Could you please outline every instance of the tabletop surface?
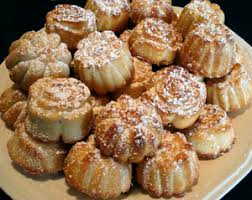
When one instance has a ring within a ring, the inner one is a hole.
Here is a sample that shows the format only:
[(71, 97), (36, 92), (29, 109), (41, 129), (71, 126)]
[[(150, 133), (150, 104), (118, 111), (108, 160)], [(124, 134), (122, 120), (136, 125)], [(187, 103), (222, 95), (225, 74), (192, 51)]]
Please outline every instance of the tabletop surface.
[[(0, 24), (1, 29), (0, 34), (0, 61), (2, 62), (4, 58), (7, 55), (8, 47), (13, 40), (17, 39), (23, 33), (29, 30), (36, 30), (42, 27), (44, 23), (44, 17), (47, 12), (53, 8), (56, 4), (61, 3), (70, 3), (79, 5), (83, 5), (85, 1), (73, 0), (69, 0), (65, 1), (59, 0), (39, 0), (27, 1), (13, 0), (10, 0), (2, 2), (0, 16), (1, 17)], [(250, 5), (249, 1), (242, 0), (238, 2), (237, 0), (220, 0), (216, 1), (212, 0), (212, 2), (215, 2), (219, 4), (224, 12), (225, 12), (226, 20), (225, 19), (227, 25), (251, 45), (252, 45), (252, 28), (251, 24), (250, 19), (252, 19), (252, 14)], [(251, 188), (252, 182), (252, 173), (250, 172), (245, 179), (244, 179), (233, 189), (229, 193), (222, 198), (225, 199), (248, 199), (249, 196), (252, 196), (252, 192)], [(183, 6), (190, 1), (186, 0), (173, 0), (173, 4), (179, 6)], [(0, 189), (0, 200), (7, 200), (12, 199)], [(0, 172), (0, 179), (2, 174), (4, 172)]]

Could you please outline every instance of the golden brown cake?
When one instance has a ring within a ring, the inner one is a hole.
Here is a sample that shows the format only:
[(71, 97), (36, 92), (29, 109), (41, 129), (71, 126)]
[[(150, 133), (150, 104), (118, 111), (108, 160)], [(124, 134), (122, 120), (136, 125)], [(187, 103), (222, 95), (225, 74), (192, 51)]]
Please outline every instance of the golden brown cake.
[(27, 134), (23, 123), (20, 123), (15, 130), (15, 134), (11, 137), (7, 144), (8, 152), (11, 159), (16, 164), (28, 173), (33, 175), (52, 174), (59, 172), (63, 169), (64, 160), (67, 154), (67, 151), (62, 144), (46, 144), (42, 142), (36, 140)]
[(90, 90), (95, 92), (98, 94), (103, 95), (109, 92), (113, 92), (118, 89), (126, 85), (127, 83), (132, 77), (134, 70), (132, 62), (132, 58), (128, 48), (120, 39), (116, 37), (112, 31), (105, 31), (101, 33), (99, 32), (94, 32), (88, 35), (88, 37), (80, 41), (78, 45), (78, 49), (74, 56), (74, 63), (76, 72), (79, 76), (82, 82), (83, 82), (88, 86)]
[(13, 128), (15, 128), (17, 124), (23, 122), (25, 117), (26, 117), (26, 108), (27, 102), (26, 104), (27, 97), (25, 93), (20, 90), (18, 86), (14, 84), (9, 88), (3, 92), (0, 98), (0, 112), (2, 113), (1, 117), (8, 127)]
[(196, 123), (188, 130), (186, 135), (188, 140), (195, 148), (199, 158), (204, 159), (214, 159), (221, 155), (222, 153), (230, 150), (234, 142), (235, 136), (234, 130), (231, 121), (228, 117), (225, 111), (220, 108), (219, 106), (215, 105), (207, 104), (209, 105), (205, 105), (201, 112), (200, 116)]
[(133, 22), (136, 24), (140, 23), (143, 19), (152, 17), (161, 19), (168, 23), (170, 23), (178, 18), (177, 17), (177, 16), (173, 10), (173, 9), (170, 2), (166, 0), (132, 0), (131, 5), (131, 14), (130, 16)]
[(5, 112), (12, 106), (16, 103), (20, 101), (24, 101), (27, 100), (27, 95), (22, 91), (20, 89), (17, 85), (13, 84), (10, 88), (6, 89), (1, 95), (0, 98), (0, 112), (3, 113)]
[(222, 78), (216, 79), (208, 79), (207, 82), (207, 99), (208, 103), (214, 104), (218, 105), (227, 112), (232, 112), (237, 111), (244, 108), (250, 104), (252, 100), (252, 81), (250, 75), (249, 75), (241, 64), (236, 64), (233, 68), (230, 74)]
[(147, 158), (141, 163), (137, 167), (136, 171), (137, 179), (138, 183), (143, 187), (143, 189), (153, 196), (158, 197), (162, 196), (166, 198), (174, 195), (179, 196), (185, 195), (183, 194), (192, 188), (192, 186), (196, 184), (199, 176), (199, 164), (196, 152), (194, 150), (191, 144), (188, 143), (184, 135), (180, 133), (176, 133), (172, 134), (166, 131), (162, 136), (161, 145), (159, 149), (153, 157)]
[(150, 156), (154, 154), (157, 150), (160, 143), (161, 137), (163, 130), (161, 120), (154, 108), (150, 105), (145, 103), (145, 104), (138, 100), (135, 100), (130, 97), (126, 95), (122, 95), (116, 102), (112, 101), (104, 107), (100, 113), (96, 118), (95, 135), (96, 146), (100, 149), (102, 154), (108, 156), (112, 156), (117, 161), (121, 162), (138, 163), (142, 161), (145, 156)]
[(130, 83), (124, 87), (116, 91), (114, 95), (116, 98), (123, 94), (126, 94), (132, 97), (132, 98), (136, 98), (140, 96), (141, 94), (147, 90), (147, 88), (148, 82), (153, 75), (154, 73), (152, 70), (152, 66), (148, 63), (144, 61), (142, 61), (137, 58), (133, 57), (134, 74), (132, 79)]
[(24, 122), (27, 115), (27, 101), (19, 101), (10, 107), (7, 111), (2, 114), (2, 118), (4, 122), (5, 122), (8, 127), (12, 128), (16, 128), (19, 123), (23, 123)]
[(128, 41), (132, 33), (132, 30), (126, 30), (120, 35), (120, 39), (128, 46)]
[(6, 66), (9, 70), (11, 80), (15, 82), (18, 85), (24, 90), (28, 91), (30, 85), (40, 78), (45, 77), (65, 77), (69, 76), (69, 65), (72, 57), (70, 52), (68, 50), (66, 44), (62, 43), (59, 35), (55, 33), (48, 34), (41, 30), (42, 31), (35, 32), (33, 31), (25, 33), (19, 40), (13, 42), (10, 47), (9, 54), (6, 59)]
[(147, 61), (152, 64), (161, 65), (166, 65), (171, 64), (174, 60), (178, 50), (180, 50), (182, 43), (182, 38), (179, 33), (176, 32), (173, 26), (167, 23), (160, 19), (151, 18), (147, 18), (139, 23), (134, 29), (128, 41), (130, 50), (133, 56), (142, 58), (142, 59)]
[(130, 8), (128, 0), (87, 0), (85, 7), (85, 8), (94, 12), (96, 16), (97, 22), (97, 29), (100, 31), (109, 30), (117, 32), (122, 31), (127, 24), (128, 22), (130, 12)]
[(95, 14), (91, 11), (75, 5), (65, 4), (60, 4), (55, 7), (55, 9), (49, 12), (48, 13), (46, 17), (46, 22), (45, 26), (46, 28), (46, 32), (51, 33), (55, 33), (59, 34), (62, 40), (62, 42), (66, 43), (69, 49), (73, 51), (76, 50), (78, 42), (83, 38), (87, 36), (90, 33), (96, 30), (96, 19)]
[(221, 24), (217, 25), (210, 23), (207, 24), (200, 24), (196, 25), (194, 30), (193, 30), (187, 35), (180, 53), (180, 60), (182, 65), (187, 68), (195, 74), (198, 75), (209, 78), (217, 78), (222, 77), (228, 74), (231, 70), (233, 66), (236, 62), (236, 49), (235, 40), (232, 33), (228, 28)]
[(164, 125), (173, 124), (174, 128), (182, 129), (186, 128), (190, 126), (196, 121), (200, 114), (201, 110), (204, 105), (206, 101), (206, 88), (204, 83), (198, 81), (194, 75), (189, 73), (188, 70), (178, 66), (171, 66), (163, 69), (157, 72), (152, 78), (149, 84), (149, 89), (140, 97), (144, 101), (151, 102), (155, 106), (158, 113), (161, 117)]
[(91, 104), (93, 108), (93, 115), (95, 116), (100, 113), (100, 112), (104, 106), (109, 103), (110, 99), (108, 96), (100, 96), (94, 95), (92, 96), (91, 97)]
[(218, 4), (212, 3), (210, 1), (206, 0), (192, 0), (190, 3), (185, 6), (180, 16), (176, 25), (176, 28), (179, 33), (184, 37), (192, 30), (194, 25), (197, 23), (207, 23), (211, 21), (212, 23), (217, 24), (223, 24), (225, 19), (224, 13), (223, 12), (220, 8)]
[(89, 89), (83, 83), (76, 79), (72, 78), (49, 78), (38, 79), (30, 88), (29, 92), (28, 107), (27, 109), (28, 115), (25, 121), (25, 126), (28, 133), (32, 136), (46, 142), (57, 142), (61, 140), (65, 143), (74, 143), (86, 137), (89, 133), (92, 123), (92, 109)]
[(87, 142), (79, 142), (74, 145), (70, 151), (65, 161), (64, 168), (65, 177), (67, 184), (77, 190), (86, 194), (92, 198), (103, 199), (116, 198), (122, 193), (129, 191), (131, 184), (132, 172), (132, 168), (131, 164), (121, 164), (115, 161), (109, 157), (102, 156), (100, 150), (95, 147), (93, 134), (91, 135)]

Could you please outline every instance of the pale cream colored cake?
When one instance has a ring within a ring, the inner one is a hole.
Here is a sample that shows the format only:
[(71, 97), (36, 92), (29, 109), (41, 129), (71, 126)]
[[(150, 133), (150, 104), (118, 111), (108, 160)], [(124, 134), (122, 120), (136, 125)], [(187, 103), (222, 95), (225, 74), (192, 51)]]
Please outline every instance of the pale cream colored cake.
[(25, 126), (28, 133), (32, 136), (46, 142), (57, 142), (61, 140), (65, 143), (74, 143), (84, 138), (88, 135), (92, 125), (92, 118), (93, 116), (90, 96), (90, 92), (86, 85), (74, 78), (51, 78), (46, 78), (40, 79), (30, 86), (28, 104), (27, 109), (28, 115), (25, 121)]
[(214, 104), (218, 105), (227, 112), (234, 112), (245, 108), (251, 103), (252, 99), (252, 82), (250, 74), (245, 70), (244, 66), (238, 63), (233, 68), (230, 74), (222, 78), (216, 79), (208, 79), (207, 82), (207, 99), (208, 103)]
[(231, 121), (228, 117), (225, 111), (218, 106), (209, 104), (205, 105), (201, 112), (200, 116), (196, 123), (188, 130), (186, 135), (188, 140), (195, 148), (200, 159), (215, 159), (223, 153), (229, 151), (231, 148), (235, 138), (235, 133)]
[(5, 63), (7, 68), (8, 68), (11, 80), (21, 87), (22, 90), (28, 91), (29, 87), (38, 79), (44, 77), (68, 77), (70, 74), (69, 65), (72, 58), (71, 54), (68, 50), (66, 44), (61, 42), (61, 39), (59, 35), (55, 33), (47, 34), (44, 30), (36, 31), (32, 31), (28, 32), (21, 36), (21, 38), (16, 41), (12, 43), (9, 49), (9, 54), (6, 59)]
[(57, 173), (63, 170), (63, 166), (64, 160), (67, 154), (67, 149), (61, 144), (47, 144), (37, 140), (31, 137), (25, 130), (24, 124), (22, 123), (17, 126), (13, 135), (12, 135), (7, 144), (8, 152), (11, 159), (14, 163), (23, 169), (26, 173), (34, 175), (38, 175), (53, 174)]
[(75, 70), (79, 77), (81, 81), (85, 83), (89, 88), (92, 91), (100, 95), (103, 95), (109, 92), (113, 92), (120, 88), (124, 86), (129, 82), (133, 75), (134, 69), (130, 52), (126, 44), (119, 39), (112, 31), (106, 31), (102, 32), (94, 32), (88, 35), (88, 37), (80, 41), (78, 45), (78, 49), (74, 55), (74, 60)]

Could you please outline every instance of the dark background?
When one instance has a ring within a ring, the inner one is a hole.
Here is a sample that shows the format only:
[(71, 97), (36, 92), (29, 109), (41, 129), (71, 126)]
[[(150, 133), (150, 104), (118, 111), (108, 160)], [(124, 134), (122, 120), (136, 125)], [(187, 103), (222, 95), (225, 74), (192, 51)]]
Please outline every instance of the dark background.
[[(84, 0), (81, 1), (77, 0), (66, 0), (64, 1), (58, 0), (1, 0), (0, 11), (0, 64), (7, 55), (8, 48), (12, 41), (17, 39), (25, 32), (31, 30), (37, 30), (43, 27), (45, 20), (45, 16), (48, 11), (54, 8), (55, 5), (59, 3), (65, 3), (76, 4), (82, 6), (84, 5)], [(211, 0), (219, 4), (225, 13), (226, 19), (225, 23), (234, 31), (243, 38), (252, 46), (252, 12), (250, 0)], [(228, 200), (235, 199), (252, 199), (252, 173), (251, 173), (232, 190), (222, 199)], [(179, 6), (183, 6), (190, 1), (188, 0), (173, 0), (173, 4)], [(0, 200), (9, 200), (10, 198), (0, 190)], [(215, 176), (209, 170), (209, 181), (211, 181), (211, 176)]]

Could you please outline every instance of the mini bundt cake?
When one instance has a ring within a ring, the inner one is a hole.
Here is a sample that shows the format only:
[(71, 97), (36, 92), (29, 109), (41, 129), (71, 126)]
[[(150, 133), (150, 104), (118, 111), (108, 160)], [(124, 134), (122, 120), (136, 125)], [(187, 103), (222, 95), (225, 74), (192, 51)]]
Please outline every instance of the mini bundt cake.
[(190, 126), (196, 121), (200, 114), (202, 108), (205, 104), (206, 100), (206, 88), (204, 83), (198, 81), (194, 75), (189, 73), (189, 71), (184, 68), (177, 66), (171, 66), (163, 69), (157, 72), (151, 79), (149, 84), (149, 88), (146, 92), (142, 94), (141, 99), (151, 103), (155, 106), (158, 113), (161, 117), (164, 125), (173, 124), (174, 128), (182, 129), (186, 128)]
[(88, 86), (90, 90), (95, 92), (100, 95), (103, 95), (109, 92), (113, 92), (118, 89), (126, 85), (128, 81), (133, 77), (134, 68), (132, 62), (132, 58), (129, 50), (126, 44), (117, 38), (113, 32), (109, 31), (105, 31), (101, 33), (99, 32), (94, 32), (88, 35), (88, 37), (80, 41), (78, 45), (78, 49), (74, 56), (74, 63), (76, 72), (79, 76), (82, 82), (83, 82)]
[(12, 43), (10, 47), (9, 54), (6, 59), (6, 66), (10, 72), (10, 77), (12, 81), (13, 81), (23, 89), (27, 91), (34, 82), (40, 78), (45, 77), (65, 77), (69, 76), (70, 71), (68, 66), (70, 63), (72, 58), (71, 54), (68, 50), (66, 44), (62, 43), (59, 35), (55, 33), (48, 34), (43, 30), (37, 31), (39, 32), (31, 31), (26, 33), (18, 40)]
[(45, 77), (68, 77), (70, 73), (69, 66), (72, 58), (71, 54), (68, 50), (66, 44), (62, 43), (59, 35), (55, 33), (48, 34), (41, 30), (37, 32), (31, 31), (26, 33), (18, 40), (12, 43), (9, 50), (9, 54), (6, 59), (6, 66), (9, 70), (11, 80), (21, 87), (23, 90), (28, 91), (30, 85), (40, 78)]
[(218, 4), (212, 3), (210, 1), (206, 0), (192, 0), (190, 3), (185, 6), (177, 22), (176, 27), (177, 31), (184, 37), (193, 29), (193, 26), (197, 23), (207, 23), (211, 21), (212, 23), (217, 24), (223, 24), (225, 19), (224, 13), (223, 12), (220, 8)]
[(222, 77), (228, 74), (231, 70), (233, 66), (236, 62), (236, 49), (235, 40), (232, 33), (228, 28), (221, 24), (217, 25), (210, 23), (205, 24), (201, 24), (195, 25), (195, 29), (193, 30), (187, 35), (180, 53), (180, 60), (182, 65), (187, 68), (195, 74), (202, 76), (206, 78), (217, 78)]
[(241, 64), (236, 64), (233, 68), (230, 74), (222, 78), (216, 79), (208, 79), (207, 82), (207, 102), (209, 103), (218, 105), (227, 112), (232, 112), (237, 111), (244, 108), (250, 104), (252, 100), (252, 81), (250, 75), (249, 75)]
[(127, 25), (130, 13), (130, 8), (128, 0), (87, 0), (85, 7), (85, 8), (94, 12), (96, 16), (97, 22), (97, 27), (98, 31), (110, 30), (113, 31), (118, 32), (123, 30)]
[(48, 77), (37, 80), (30, 88), (27, 110), (28, 114), (25, 123), (26, 131), (32, 136), (46, 142), (56, 142), (61, 140), (65, 143), (74, 143), (82, 139), (88, 135), (92, 125), (92, 109), (89, 89), (79, 80), (72, 78), (52, 78)]
[(182, 196), (187, 191), (191, 189), (197, 182), (199, 174), (199, 163), (197, 155), (192, 146), (192, 145), (187, 142), (185, 136), (180, 133), (176, 133), (172, 134), (166, 131), (162, 136), (161, 145), (159, 149), (153, 157), (144, 158), (146, 159), (137, 166), (136, 172), (137, 178), (138, 183), (142, 186), (145, 191), (156, 197), (160, 197), (162, 196), (166, 198), (174, 195), (178, 196)]
[(129, 191), (131, 184), (132, 172), (132, 168), (131, 164), (124, 163), (126, 164), (116, 162), (112, 158), (101, 155), (100, 150), (96, 148), (93, 135), (91, 135), (87, 142), (79, 142), (74, 145), (70, 151), (65, 161), (64, 167), (64, 171), (65, 177), (67, 184), (77, 190), (86, 194), (92, 198), (105, 199), (114, 198), (118, 197), (122, 193)]
[(161, 137), (163, 130), (161, 120), (159, 116), (151, 105), (142, 103), (141, 101), (132, 99), (132, 98), (126, 95), (123, 95), (118, 98), (117, 102), (112, 101), (103, 108), (100, 113), (96, 118), (95, 125), (95, 139), (97, 147), (100, 149), (102, 154), (108, 156), (112, 156), (117, 161), (121, 162), (138, 163), (142, 161), (145, 156), (150, 156), (154, 154), (157, 150), (160, 143)]
[(148, 82), (153, 75), (154, 73), (152, 70), (152, 66), (148, 63), (144, 61), (142, 61), (134, 57), (133, 59), (134, 73), (133, 77), (130, 83), (124, 87), (120, 89), (119, 89), (115, 92), (114, 97), (118, 97), (123, 94), (126, 94), (132, 97), (132, 98), (136, 98), (140, 96), (141, 94), (147, 90), (147, 88)]
[(142, 58), (142, 59), (147, 61), (152, 64), (161, 65), (166, 65), (171, 64), (174, 60), (177, 53), (180, 49), (182, 45), (182, 38), (180, 34), (175, 31), (173, 25), (167, 23), (160, 19), (150, 18), (141, 21), (133, 30), (128, 41), (129, 47), (131, 52), (133, 56)]
[(133, 22), (136, 24), (140, 23), (143, 19), (152, 17), (161, 19), (168, 23), (170, 23), (178, 18), (177, 17), (177, 16), (173, 10), (173, 9), (170, 2), (166, 0), (132, 0), (131, 5), (131, 14), (130, 16)]
[(7, 144), (8, 151), (9, 155), (13, 162), (19, 166), (28, 173), (34, 175), (53, 174), (63, 170), (64, 159), (67, 155), (67, 149), (61, 144), (48, 144), (38, 141), (27, 134), (23, 123), (20, 123), (15, 130), (15, 134), (11, 137)]
[(66, 43), (69, 49), (73, 51), (76, 50), (78, 42), (85, 37), (90, 33), (96, 30), (96, 19), (95, 14), (91, 11), (75, 5), (65, 4), (60, 4), (55, 7), (55, 9), (49, 12), (48, 13), (46, 17), (46, 22), (45, 26), (46, 28), (46, 32), (51, 33), (55, 33), (59, 34), (62, 40), (62, 42)]
[(225, 111), (220, 108), (219, 106), (215, 105), (207, 104), (209, 105), (205, 105), (201, 112), (200, 116), (195, 124), (188, 130), (186, 135), (189, 142), (191, 142), (195, 149), (200, 159), (214, 159), (221, 155), (221, 153), (228, 151), (232, 146), (234, 142), (235, 136), (234, 130), (232, 126), (231, 120), (228, 117)]
[(8, 127), (15, 128), (15, 127), (18, 123), (23, 122), (26, 115), (26, 104), (27, 97), (25, 93), (20, 90), (18, 86), (14, 84), (11, 87), (4, 91), (0, 97), (0, 111), (2, 114), (2, 118)]

